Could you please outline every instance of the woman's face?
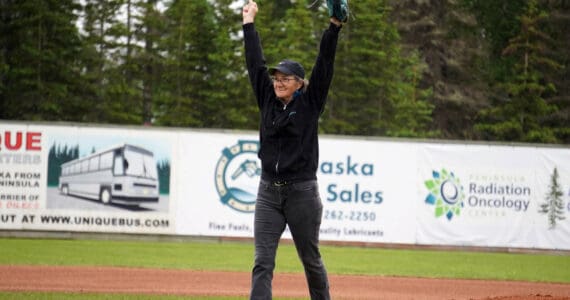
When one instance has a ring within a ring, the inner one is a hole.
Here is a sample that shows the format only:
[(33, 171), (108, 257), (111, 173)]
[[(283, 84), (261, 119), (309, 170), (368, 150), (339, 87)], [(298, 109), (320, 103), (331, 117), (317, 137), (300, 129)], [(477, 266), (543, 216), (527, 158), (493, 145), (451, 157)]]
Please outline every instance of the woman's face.
[(273, 82), (273, 86), (277, 97), (287, 101), (291, 100), (295, 91), (302, 87), (302, 81), (296, 77), (292, 75), (287, 75), (277, 71), (273, 74), (272, 78)]

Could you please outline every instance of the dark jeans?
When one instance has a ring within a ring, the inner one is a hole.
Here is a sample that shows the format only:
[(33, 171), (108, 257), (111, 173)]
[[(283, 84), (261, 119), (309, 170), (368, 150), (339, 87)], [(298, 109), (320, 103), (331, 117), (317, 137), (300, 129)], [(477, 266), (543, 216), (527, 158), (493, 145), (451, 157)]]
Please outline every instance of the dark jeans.
[(307, 181), (279, 186), (275, 186), (263, 180), (260, 183), (256, 202), (254, 226), (255, 252), (255, 263), (252, 273), (252, 287), (250, 299), (272, 299), (272, 282), (277, 248), (281, 236), (287, 223), (297, 250), (298, 255), (303, 264), (308, 285), (311, 299), (330, 299), (327, 273), (322, 261), (318, 246), (319, 232), (322, 214), (322, 205), (318, 190), (318, 185), (316, 180)]

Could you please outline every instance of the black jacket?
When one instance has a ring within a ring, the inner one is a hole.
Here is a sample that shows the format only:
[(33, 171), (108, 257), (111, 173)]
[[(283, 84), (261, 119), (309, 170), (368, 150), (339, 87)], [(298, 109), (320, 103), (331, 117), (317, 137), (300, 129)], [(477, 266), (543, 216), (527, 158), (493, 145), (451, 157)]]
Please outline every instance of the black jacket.
[(262, 163), (262, 179), (270, 181), (282, 181), (295, 182), (316, 179), (316, 173), (318, 166), (319, 151), (318, 140), (318, 119), (324, 108), (329, 88), (332, 80), (338, 35), (340, 28), (331, 23), (329, 27), (323, 34), (318, 55), (309, 80), (309, 84), (306, 92), (295, 95), (292, 101), (286, 106), (277, 98), (269, 75), (258, 34), (253, 23), (243, 24), (246, 63), (250, 79), (260, 112), (260, 149), (258, 155)]

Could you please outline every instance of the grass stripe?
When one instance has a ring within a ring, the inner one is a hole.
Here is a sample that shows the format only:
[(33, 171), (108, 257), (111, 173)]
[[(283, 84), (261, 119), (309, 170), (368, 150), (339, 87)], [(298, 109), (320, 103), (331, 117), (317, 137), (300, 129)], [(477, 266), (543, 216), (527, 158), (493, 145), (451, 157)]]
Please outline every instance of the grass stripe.
[[(253, 247), (252, 243), (226, 242), (158, 242), (136, 241), (80, 240), (35, 239), (17, 239), (5, 238), (0, 240), (0, 264), (9, 265), (70, 265), (136, 267), (205, 270), (220, 270), (249, 272), (252, 268), (253, 254)], [(570, 255), (489, 253), (475, 252), (388, 249), (371, 248), (323, 246), (321, 250), (329, 274), (353, 274), (442, 278), (493, 279), (570, 283)], [(302, 268), (293, 245), (282, 243), (278, 251), (276, 272), (286, 272), (301, 273)]]

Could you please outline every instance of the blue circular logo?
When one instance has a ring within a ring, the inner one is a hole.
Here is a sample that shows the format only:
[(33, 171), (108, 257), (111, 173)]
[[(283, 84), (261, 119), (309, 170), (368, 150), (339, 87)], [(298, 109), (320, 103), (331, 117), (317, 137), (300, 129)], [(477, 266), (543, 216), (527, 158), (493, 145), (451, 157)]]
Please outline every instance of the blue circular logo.
[(463, 202), (465, 195), (464, 191), (459, 179), (453, 172), (448, 172), (445, 168), (440, 171), (432, 171), (432, 178), (424, 182), (425, 185), (429, 192), (425, 199), (425, 203), (435, 206), (435, 216), (438, 217), (445, 216), (449, 221), (455, 216), (459, 215), (464, 205)]
[(457, 203), (459, 198), (459, 190), (453, 181), (449, 180), (445, 180), (441, 185), (440, 189), (440, 193), (441, 195), (443, 200), (447, 203), (451, 205), (453, 205)]
[(259, 148), (259, 141), (243, 141), (239, 140), (237, 144), (223, 149), (222, 154), (216, 165), (215, 174), (215, 185), (219, 196), (222, 203), (240, 212), (252, 213), (255, 209), (256, 195), (259, 179), (261, 172), (260, 164), (257, 155)]

